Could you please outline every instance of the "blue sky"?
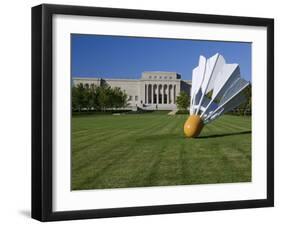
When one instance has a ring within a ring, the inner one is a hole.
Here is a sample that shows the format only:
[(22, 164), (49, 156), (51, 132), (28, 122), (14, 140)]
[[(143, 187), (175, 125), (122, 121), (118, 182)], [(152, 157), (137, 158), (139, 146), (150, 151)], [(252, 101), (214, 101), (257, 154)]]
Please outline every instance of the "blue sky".
[(223, 55), (227, 63), (239, 63), (242, 77), (247, 80), (251, 80), (251, 43), (193, 40), (169, 39), (150, 38), (96, 35), (72, 34), (71, 39), (72, 65), (71, 63), (72, 76), (77, 77), (90, 77), (113, 78), (133, 78), (138, 79), (143, 71), (171, 71), (176, 72), (182, 75), (182, 79), (191, 79), (192, 73), (192, 69), (198, 65), (199, 56), (202, 55), (206, 57), (210, 57), (218, 52)]

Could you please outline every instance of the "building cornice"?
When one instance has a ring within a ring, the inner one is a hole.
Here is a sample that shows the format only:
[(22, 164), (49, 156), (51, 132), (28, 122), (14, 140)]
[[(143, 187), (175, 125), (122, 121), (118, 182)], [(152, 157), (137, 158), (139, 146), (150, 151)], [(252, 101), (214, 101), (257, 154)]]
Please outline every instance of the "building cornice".
[(130, 81), (135, 82), (140, 80), (138, 79), (131, 79), (115, 78), (103, 78), (87, 77), (74, 77), (71, 79), (76, 80), (89, 80), (89, 81), (93, 80), (97, 81), (98, 80), (113, 81)]
[(107, 81), (112, 81), (129, 82), (144, 82), (153, 83), (166, 82), (164, 83), (173, 82), (182, 82), (180, 81), (190, 84), (193, 82), (191, 80), (173, 79), (139, 79), (129, 79), (107, 78), (102, 78), (84, 77), (73, 77), (72, 80), (76, 80), (93, 81), (98, 81), (102, 80)]

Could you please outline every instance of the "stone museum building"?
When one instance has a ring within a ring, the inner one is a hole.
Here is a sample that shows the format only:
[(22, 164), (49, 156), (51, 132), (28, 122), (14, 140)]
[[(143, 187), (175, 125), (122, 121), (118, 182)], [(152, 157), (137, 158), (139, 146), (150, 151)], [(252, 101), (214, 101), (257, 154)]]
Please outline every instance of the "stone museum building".
[(72, 81), (74, 86), (75, 86), (81, 83), (88, 87), (92, 84), (99, 85), (106, 84), (112, 87), (120, 87), (128, 95), (128, 99), (129, 107), (133, 109), (139, 108), (149, 110), (172, 110), (176, 109), (176, 97), (179, 95), (180, 91), (185, 91), (189, 96), (190, 94), (191, 81), (187, 80), (182, 80), (181, 75), (175, 72), (143, 72), (140, 79), (121, 79), (105, 78), (107, 79), (99, 78), (94, 78), (89, 77), (85, 78), (81, 77), (73, 77)]

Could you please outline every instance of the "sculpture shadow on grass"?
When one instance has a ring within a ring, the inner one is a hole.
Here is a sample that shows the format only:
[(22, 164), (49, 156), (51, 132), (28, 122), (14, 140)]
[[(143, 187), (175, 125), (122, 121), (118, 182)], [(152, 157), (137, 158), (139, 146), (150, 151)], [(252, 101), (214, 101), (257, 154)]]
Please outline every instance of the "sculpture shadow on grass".
[(231, 133), (219, 134), (210, 135), (202, 136), (197, 137), (197, 139), (213, 138), (223, 137), (228, 136), (232, 136), (239, 135), (248, 134), (252, 133), (251, 129), (250, 131), (235, 132)]

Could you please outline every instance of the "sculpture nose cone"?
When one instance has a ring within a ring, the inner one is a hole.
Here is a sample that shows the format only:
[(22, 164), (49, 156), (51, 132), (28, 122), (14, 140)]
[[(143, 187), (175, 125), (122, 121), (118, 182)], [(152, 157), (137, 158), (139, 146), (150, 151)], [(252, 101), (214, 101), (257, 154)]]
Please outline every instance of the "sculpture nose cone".
[(198, 115), (190, 115), (186, 121), (184, 125), (184, 133), (186, 137), (191, 138), (197, 137), (200, 133), (204, 125), (202, 120), (201, 119)]

